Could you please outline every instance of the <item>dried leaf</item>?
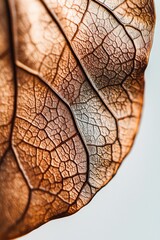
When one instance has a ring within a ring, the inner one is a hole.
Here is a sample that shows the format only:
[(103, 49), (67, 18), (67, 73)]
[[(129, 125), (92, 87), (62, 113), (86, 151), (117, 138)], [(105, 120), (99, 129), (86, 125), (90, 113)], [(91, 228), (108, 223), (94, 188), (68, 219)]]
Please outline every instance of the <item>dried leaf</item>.
[(0, 27), (0, 35), (0, 126), (0, 239), (12, 239), (31, 231), (49, 220), (70, 215), (76, 212), (88, 203), (100, 188), (107, 184), (116, 173), (122, 161), (131, 149), (137, 130), (140, 118), (143, 101), (144, 83), (144, 71), (146, 67), (152, 42), (155, 18), (153, 0), (134, 0), (31, 0), (0, 0), (1, 29)]

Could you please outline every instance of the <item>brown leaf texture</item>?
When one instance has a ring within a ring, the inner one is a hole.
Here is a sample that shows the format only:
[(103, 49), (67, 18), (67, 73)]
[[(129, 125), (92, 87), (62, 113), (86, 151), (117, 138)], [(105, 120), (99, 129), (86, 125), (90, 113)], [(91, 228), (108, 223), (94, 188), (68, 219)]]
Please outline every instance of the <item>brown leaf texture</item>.
[(107, 184), (116, 173), (122, 161), (131, 149), (138, 127), (143, 103), (144, 81), (144, 71), (147, 65), (152, 42), (155, 18), (153, 0), (62, 0), (0, 0), (0, 114), (0, 235), (0, 239), (13, 239), (29, 232), (50, 220), (70, 215), (76, 212), (88, 203), (100, 188)]

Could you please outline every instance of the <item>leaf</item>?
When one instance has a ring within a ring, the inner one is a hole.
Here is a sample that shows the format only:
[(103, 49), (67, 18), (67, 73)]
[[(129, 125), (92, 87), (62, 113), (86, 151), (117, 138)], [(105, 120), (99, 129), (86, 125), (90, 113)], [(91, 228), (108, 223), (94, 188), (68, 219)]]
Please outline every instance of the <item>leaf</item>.
[(116, 173), (122, 161), (131, 149), (139, 123), (143, 101), (144, 83), (144, 71), (147, 65), (152, 42), (155, 18), (153, 0), (139, 0), (135, 3), (131, 0), (67, 0), (63, 1), (55, 0), (1, 0), (0, 5), (1, 26), (0, 33), (0, 115), (0, 207), (0, 239), (10, 239), (21, 236), (31, 231), (49, 220), (70, 215), (76, 212), (88, 203), (100, 188), (107, 184)]

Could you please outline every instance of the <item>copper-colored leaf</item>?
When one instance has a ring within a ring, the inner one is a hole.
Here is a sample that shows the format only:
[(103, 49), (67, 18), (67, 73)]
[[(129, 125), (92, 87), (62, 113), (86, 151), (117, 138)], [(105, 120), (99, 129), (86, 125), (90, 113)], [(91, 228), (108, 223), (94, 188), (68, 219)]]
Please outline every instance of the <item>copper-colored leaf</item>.
[(108, 183), (117, 171), (122, 161), (131, 149), (137, 130), (140, 118), (143, 101), (144, 81), (144, 71), (147, 64), (152, 41), (155, 18), (153, 0), (63, 0), (0, 0), (0, 101), (0, 235), (0, 239), (11, 239), (22, 235), (36, 228), (49, 220), (73, 214), (89, 202), (98, 190)]

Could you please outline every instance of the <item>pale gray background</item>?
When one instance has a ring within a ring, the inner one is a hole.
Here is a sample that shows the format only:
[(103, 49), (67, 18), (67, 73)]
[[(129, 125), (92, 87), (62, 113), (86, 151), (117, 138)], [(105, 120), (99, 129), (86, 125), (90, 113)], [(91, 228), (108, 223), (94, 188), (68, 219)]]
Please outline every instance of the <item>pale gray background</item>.
[(155, 0), (157, 15), (157, 20), (155, 36), (149, 65), (146, 74), (145, 104), (140, 129), (133, 148), (130, 154), (125, 160), (114, 179), (96, 195), (89, 205), (76, 214), (70, 217), (53, 221), (48, 223), (19, 240), (23, 240), (89, 240), (87, 239), (95, 240), (97, 239), (102, 240), (160, 240), (160, 152), (160, 0)]

